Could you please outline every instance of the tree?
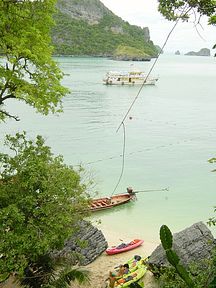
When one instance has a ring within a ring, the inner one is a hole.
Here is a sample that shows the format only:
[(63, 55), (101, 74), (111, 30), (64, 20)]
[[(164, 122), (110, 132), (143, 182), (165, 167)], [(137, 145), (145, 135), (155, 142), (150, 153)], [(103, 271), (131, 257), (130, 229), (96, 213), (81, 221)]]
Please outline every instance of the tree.
[[(69, 261), (70, 266), (65, 269), (55, 269), (59, 262), (50, 254), (53, 250), (61, 248), (65, 240), (78, 229), (79, 220), (87, 215), (88, 196), (86, 192), (86, 185), (82, 184), (81, 177), (81, 170), (76, 171), (65, 165), (61, 156), (54, 157), (49, 147), (45, 146), (44, 139), (38, 135), (35, 141), (27, 141), (25, 132), (14, 137), (7, 135), (5, 143), (11, 154), (0, 154), (0, 282), (8, 278), (11, 272), (16, 273), (23, 285), (30, 287), (68, 287), (71, 280), (77, 279), (82, 282), (86, 278), (82, 271), (72, 269), (70, 259), (64, 259), (64, 266)], [(46, 115), (50, 112), (55, 113), (62, 111), (62, 98), (69, 91), (61, 85), (62, 73), (52, 58), (52, 49), (50, 45), (50, 30), (53, 24), (52, 15), (55, 10), (55, 0), (0, 0), (0, 52), (3, 56), (0, 60), (0, 122), (12, 118), (18, 121), (19, 117), (7, 111), (6, 103), (10, 100), (21, 101), (35, 108), (37, 112)]]
[[(216, 217), (211, 217), (208, 222), (208, 225), (211, 226), (216, 226)], [(216, 163), (216, 158), (214, 157), (208, 160), (208, 162), (212, 164)], [(214, 208), (214, 212), (216, 212), (216, 205)], [(212, 172), (216, 172), (216, 169), (213, 169)]]
[[(50, 252), (63, 246), (65, 240), (77, 230), (77, 224), (87, 213), (88, 198), (86, 192), (86, 185), (81, 183), (80, 173), (76, 172), (70, 167), (65, 165), (61, 156), (54, 157), (49, 147), (45, 145), (44, 140), (41, 136), (37, 136), (36, 141), (27, 141), (25, 133), (20, 134), (18, 133), (14, 136), (6, 136), (5, 145), (10, 149), (11, 155), (0, 153), (0, 167), (1, 171), (0, 188), (0, 249), (1, 253), (0, 258), (0, 274), (2, 278), (7, 278), (11, 272), (16, 272), (20, 278), (31, 270), (31, 273), (35, 273), (43, 267), (50, 267), (47, 271), (51, 274), (53, 267), (50, 263)], [(42, 276), (43, 274), (45, 268), (40, 271)]]
[[(201, 1), (195, 0), (158, 0), (159, 4), (158, 10), (166, 19), (175, 21), (176, 19), (180, 18), (184, 21), (187, 21), (191, 16), (194, 17), (194, 21), (198, 24), (201, 16), (205, 16), (209, 17), (209, 23), (212, 24), (216, 24), (216, 4), (215, 0), (199, 0)], [(200, 17), (197, 17), (197, 13), (198, 15)]]
[[(203, 15), (208, 17), (208, 24), (212, 25), (216, 25), (216, 1), (214, 0), (199, 0), (201, 1), (195, 0), (158, 0), (159, 4), (158, 10), (165, 18), (171, 21), (175, 21), (180, 18), (183, 21), (187, 21), (191, 18), (192, 18), (196, 28), (200, 23), (200, 19)], [(213, 45), (212, 49), (216, 49), (216, 44), (214, 45)]]
[(0, 65), (0, 121), (4, 121), (9, 117), (19, 120), (18, 116), (12, 115), (6, 109), (5, 105), (7, 100), (12, 99), (23, 102), (35, 108), (39, 112), (46, 115), (50, 112), (54, 113), (62, 111), (62, 97), (67, 93), (67, 89), (61, 86), (60, 82), (62, 78), (62, 73), (56, 64), (52, 59), (52, 49), (50, 46), (50, 30), (53, 24), (52, 15), (55, 10), (55, 0), (33, 0), (0, 0), (0, 52), (3, 56)]

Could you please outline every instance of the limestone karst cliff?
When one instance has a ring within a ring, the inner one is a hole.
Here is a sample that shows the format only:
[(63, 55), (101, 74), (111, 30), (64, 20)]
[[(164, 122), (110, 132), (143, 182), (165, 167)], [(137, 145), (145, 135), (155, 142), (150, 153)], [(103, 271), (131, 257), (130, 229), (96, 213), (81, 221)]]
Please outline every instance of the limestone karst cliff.
[(140, 57), (153, 57), (157, 55), (158, 51), (156, 47), (150, 38), (149, 28), (147, 27), (142, 28), (134, 25), (131, 25), (117, 16), (107, 8), (98, 0), (57, 0), (57, 12), (55, 16), (55, 20), (56, 24), (52, 32), (52, 41), (55, 54), (68, 55), (110, 56), (115, 56), (120, 47), (130, 47), (130, 53), (135, 54), (131, 56), (137, 56), (137, 50)]

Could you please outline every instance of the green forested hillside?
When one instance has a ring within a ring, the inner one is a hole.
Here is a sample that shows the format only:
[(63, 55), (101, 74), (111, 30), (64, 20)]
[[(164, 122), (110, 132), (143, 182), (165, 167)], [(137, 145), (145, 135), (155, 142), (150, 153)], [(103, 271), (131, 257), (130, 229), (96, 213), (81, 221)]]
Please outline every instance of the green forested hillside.
[[(151, 40), (150, 40), (148, 28), (142, 28), (137, 26), (131, 25), (115, 15), (109, 10), (98, 0), (91, 0), (91, 5), (94, 4), (94, 7), (91, 6), (92, 16), (88, 10), (88, 0), (83, 0), (81, 6), (79, 0), (61, 0), (61, 5), (58, 5), (58, 12), (55, 16), (56, 25), (53, 30), (52, 35), (53, 44), (55, 49), (55, 54), (68, 55), (80, 55), (103, 56), (115, 56), (125, 52), (124, 46), (132, 49), (127, 49), (127, 51), (131, 51), (131, 56), (150, 57), (156, 56), (158, 51)], [(88, 12), (85, 13), (85, 8)], [(86, 5), (83, 4), (86, 1)]]

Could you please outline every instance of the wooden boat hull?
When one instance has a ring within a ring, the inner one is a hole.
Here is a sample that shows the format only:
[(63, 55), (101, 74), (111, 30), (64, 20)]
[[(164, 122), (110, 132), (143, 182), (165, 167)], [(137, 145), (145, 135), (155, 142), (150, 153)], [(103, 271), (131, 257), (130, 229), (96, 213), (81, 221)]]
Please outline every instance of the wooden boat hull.
[(143, 244), (144, 240), (139, 239), (135, 239), (133, 240), (127, 244), (126, 244), (127, 246), (121, 248), (121, 245), (116, 246), (111, 248), (106, 249), (106, 253), (109, 255), (112, 255), (128, 251), (136, 248)]
[(126, 194), (122, 194), (114, 195), (111, 197), (107, 197), (95, 199), (92, 200), (90, 204), (90, 209), (92, 212), (97, 211), (108, 209), (109, 209), (113, 207), (127, 203), (132, 200), (134, 199), (134, 195), (129, 195), (127, 192)]
[(138, 79), (131, 81), (130, 81), (127, 79), (126, 78), (123, 82), (122, 80), (121, 82), (114, 79), (110, 80), (109, 79), (105, 79), (103, 80), (103, 84), (108, 85), (122, 85), (120, 86), (127, 85), (131, 85), (129, 86), (138, 85), (155, 85), (158, 80), (157, 78), (150, 78), (152, 79), (147, 79), (144, 83), (144, 79)]

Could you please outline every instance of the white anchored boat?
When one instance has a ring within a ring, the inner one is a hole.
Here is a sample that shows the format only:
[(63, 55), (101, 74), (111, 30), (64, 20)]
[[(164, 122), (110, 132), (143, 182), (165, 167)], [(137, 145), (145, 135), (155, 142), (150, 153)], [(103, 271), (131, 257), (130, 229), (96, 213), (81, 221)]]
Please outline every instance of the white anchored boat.
[(140, 71), (131, 71), (127, 72), (121, 71), (108, 71), (106, 75), (104, 79), (103, 78), (103, 83), (107, 85), (133, 85), (138, 84), (143, 85), (141, 84), (148, 85), (155, 85), (158, 80), (158, 77), (146, 76), (148, 75), (144, 72)]

